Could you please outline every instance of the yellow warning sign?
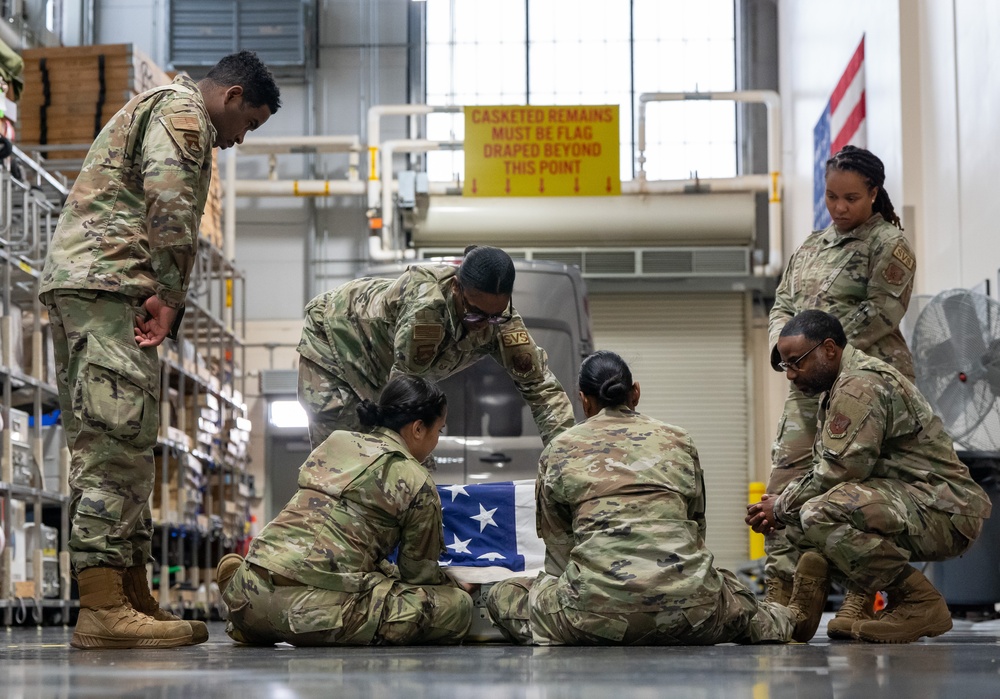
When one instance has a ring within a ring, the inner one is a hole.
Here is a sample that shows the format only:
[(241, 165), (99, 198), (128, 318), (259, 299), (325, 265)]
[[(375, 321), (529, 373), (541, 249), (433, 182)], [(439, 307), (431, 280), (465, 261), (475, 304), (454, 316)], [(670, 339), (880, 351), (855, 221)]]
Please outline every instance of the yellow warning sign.
[(485, 106), (465, 107), (465, 179), (462, 192), (466, 196), (574, 196), (619, 195), (621, 191), (619, 150), (620, 138), (618, 105), (562, 106)]

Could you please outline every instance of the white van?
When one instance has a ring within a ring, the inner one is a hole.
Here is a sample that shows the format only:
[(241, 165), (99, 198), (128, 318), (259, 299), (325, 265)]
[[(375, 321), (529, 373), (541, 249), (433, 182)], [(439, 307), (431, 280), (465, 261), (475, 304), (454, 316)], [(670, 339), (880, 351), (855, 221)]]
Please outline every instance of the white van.
[[(437, 483), (465, 483), (535, 479), (542, 443), (529, 408), (502, 367), (490, 358), (486, 358), (439, 383), (448, 396), (448, 415), (447, 428), (434, 453), (437, 466), (434, 478)], [(584, 419), (576, 385), (580, 361), (594, 350), (585, 285), (577, 267), (553, 262), (514, 260), (516, 274), (512, 304), (522, 317), (535, 342), (547, 351), (549, 368), (554, 372), (569, 396), (578, 422)], [(365, 276), (397, 277), (409, 265), (402, 263), (368, 269)], [(419, 260), (409, 264), (437, 264), (459, 260)]]

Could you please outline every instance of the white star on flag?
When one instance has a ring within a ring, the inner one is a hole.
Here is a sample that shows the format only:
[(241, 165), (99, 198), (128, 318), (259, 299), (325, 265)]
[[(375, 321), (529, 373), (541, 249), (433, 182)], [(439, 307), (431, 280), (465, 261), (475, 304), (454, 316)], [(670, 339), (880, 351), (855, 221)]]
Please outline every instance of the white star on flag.
[(493, 521), (493, 514), (497, 511), (498, 507), (487, 511), (480, 502), (479, 504), (480, 512), (478, 515), (469, 517), (480, 522), (480, 534), (488, 524), (496, 527), (500, 526)]
[(488, 552), (477, 557), (477, 560), (483, 560), (483, 559), (492, 561), (497, 560), (504, 560), (505, 558), (503, 555), (497, 552)]
[(445, 545), (447, 549), (454, 549), (454, 553), (471, 553), (468, 546), (472, 539), (461, 541), (458, 536), (453, 534), (454, 540), (452, 544)]
[(440, 488), (440, 490), (445, 490), (451, 493), (451, 501), (454, 502), (458, 494), (468, 496), (467, 492), (464, 485), (451, 485), (444, 487)]

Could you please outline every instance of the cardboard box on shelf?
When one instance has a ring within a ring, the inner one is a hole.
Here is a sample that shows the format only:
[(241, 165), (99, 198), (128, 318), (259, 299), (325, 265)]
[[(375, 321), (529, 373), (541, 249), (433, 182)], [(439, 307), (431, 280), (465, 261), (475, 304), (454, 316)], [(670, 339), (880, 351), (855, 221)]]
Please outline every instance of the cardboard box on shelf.
[[(117, 110), (135, 95), (157, 86), (170, 83), (170, 79), (153, 61), (130, 43), (86, 46), (29, 48), (23, 51), (25, 89), (21, 96), (18, 132), (19, 139), (27, 144), (74, 144), (89, 143)], [(79, 151), (48, 153), (49, 158), (83, 158)]]
[(7, 315), (0, 317), (0, 361), (5, 366), (15, 371), (24, 373), (23, 321), (23, 314), (21, 308), (16, 305), (10, 304)]

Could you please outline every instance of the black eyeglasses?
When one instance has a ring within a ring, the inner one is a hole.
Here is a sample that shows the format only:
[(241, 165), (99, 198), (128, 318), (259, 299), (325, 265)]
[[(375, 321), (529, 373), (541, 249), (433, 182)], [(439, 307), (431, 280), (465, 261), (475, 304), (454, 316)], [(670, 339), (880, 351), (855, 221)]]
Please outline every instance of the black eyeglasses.
[(790, 369), (798, 371), (800, 362), (804, 360), (810, 353), (825, 342), (825, 339), (824, 339), (812, 347), (806, 352), (797, 358), (786, 362), (779, 362), (777, 365), (780, 370), (784, 372)]
[(468, 301), (463, 290), (459, 287), (463, 303), (466, 309), (466, 313), (462, 317), (463, 321), (472, 324), (476, 324), (485, 322), (491, 325), (500, 325), (511, 321), (513, 312), (512, 301), (509, 301), (507, 309), (502, 314), (489, 314), (477, 308)]

